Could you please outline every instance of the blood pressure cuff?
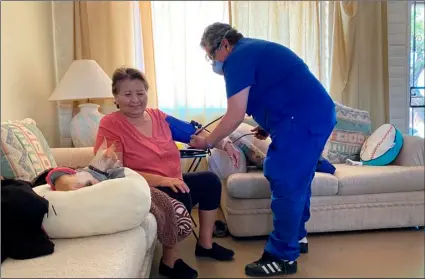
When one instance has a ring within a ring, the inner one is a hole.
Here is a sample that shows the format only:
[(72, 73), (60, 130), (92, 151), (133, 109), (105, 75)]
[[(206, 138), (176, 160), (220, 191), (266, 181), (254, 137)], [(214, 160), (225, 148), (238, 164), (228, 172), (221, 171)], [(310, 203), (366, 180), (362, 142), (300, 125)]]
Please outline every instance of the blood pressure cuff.
[(333, 165), (333, 164), (329, 162), (329, 161), (322, 157), (321, 157), (318, 162), (316, 168), (316, 172), (328, 173), (333, 175), (334, 174), (336, 169)]
[(168, 115), (165, 120), (169, 125), (172, 135), (173, 140), (176, 141), (189, 144), (191, 137), (196, 131), (196, 127), (190, 123), (183, 121)]

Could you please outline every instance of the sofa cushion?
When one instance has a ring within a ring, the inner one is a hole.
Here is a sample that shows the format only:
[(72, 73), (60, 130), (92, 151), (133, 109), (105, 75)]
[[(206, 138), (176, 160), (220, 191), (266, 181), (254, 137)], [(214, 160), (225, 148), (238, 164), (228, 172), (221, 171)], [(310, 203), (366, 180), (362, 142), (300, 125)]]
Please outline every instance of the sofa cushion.
[(15, 178), (30, 181), (43, 171), (57, 166), (47, 142), (39, 129), (38, 129), (34, 120), (29, 118), (21, 121), (6, 121), (1, 123), (1, 175), (6, 178)]
[[(241, 199), (262, 199), (272, 197), (268, 180), (265, 178), (262, 171), (255, 169), (249, 169), (247, 173), (238, 173), (230, 175), (227, 180), (227, 190), (230, 197)], [(338, 191), (338, 181), (333, 175), (322, 173), (316, 173), (312, 186), (312, 196), (325, 196), (336, 195)]]
[[(6, 259), (1, 266), (1, 271), (2, 277), (9, 278), (116, 278), (139, 278), (140, 271), (146, 252), (154, 243), (147, 243), (147, 238), (148, 231), (141, 226), (131, 230), (114, 234), (71, 239), (56, 239), (52, 241), (55, 243), (55, 252), (48, 256), (35, 258), (28, 260), (20, 260)], [(155, 222), (155, 218), (150, 218), (151, 222)], [(151, 234), (157, 234), (155, 229)], [(156, 238), (149, 238), (153, 240)]]
[(335, 102), (335, 106), (337, 119), (337, 123), (326, 144), (323, 153), (323, 157), (327, 159), (333, 164), (344, 163), (349, 159), (356, 161), (360, 161), (360, 151), (364, 142), (371, 134), (371, 125), (370, 114), (366, 111), (361, 110), (348, 107)]
[(416, 191), (424, 190), (424, 174), (425, 168), (422, 166), (415, 167), (397, 166), (393, 165), (389, 166), (352, 166), (344, 164), (335, 164), (336, 170), (335, 175), (339, 181), (339, 188), (338, 195), (356, 195), (367, 194), (390, 193)]

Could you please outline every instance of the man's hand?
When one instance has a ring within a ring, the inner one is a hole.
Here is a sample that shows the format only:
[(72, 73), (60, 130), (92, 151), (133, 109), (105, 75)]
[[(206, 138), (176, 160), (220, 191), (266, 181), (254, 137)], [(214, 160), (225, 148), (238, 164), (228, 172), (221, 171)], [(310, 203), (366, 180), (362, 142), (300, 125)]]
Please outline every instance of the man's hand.
[(267, 138), (269, 135), (266, 131), (259, 126), (256, 126), (255, 128), (250, 131), (255, 133), (254, 136), (258, 139), (263, 140), (267, 139)]
[(234, 167), (237, 168), (239, 167), (240, 159), (240, 154), (239, 150), (237, 150), (233, 143), (229, 142), (226, 142), (224, 146), (224, 150), (228, 155), (233, 163)]
[(174, 192), (178, 193), (179, 191), (183, 193), (189, 193), (190, 191), (190, 190), (186, 184), (181, 180), (176, 178), (163, 177), (160, 182), (160, 186), (167, 187), (171, 188)]
[(208, 145), (205, 137), (198, 135), (193, 135), (189, 144), (192, 147), (198, 149), (206, 150)]

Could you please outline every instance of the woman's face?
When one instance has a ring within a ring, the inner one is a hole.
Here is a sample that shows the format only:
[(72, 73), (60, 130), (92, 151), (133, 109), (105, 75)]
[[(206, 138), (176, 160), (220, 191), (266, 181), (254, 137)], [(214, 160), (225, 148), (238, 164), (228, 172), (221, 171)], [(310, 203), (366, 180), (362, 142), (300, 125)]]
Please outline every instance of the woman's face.
[(114, 97), (116, 103), (119, 107), (120, 111), (129, 116), (137, 117), (143, 114), (145, 110), (147, 103), (147, 93), (143, 82), (137, 79), (132, 80), (124, 80), (119, 86), (119, 90), (118, 94)]

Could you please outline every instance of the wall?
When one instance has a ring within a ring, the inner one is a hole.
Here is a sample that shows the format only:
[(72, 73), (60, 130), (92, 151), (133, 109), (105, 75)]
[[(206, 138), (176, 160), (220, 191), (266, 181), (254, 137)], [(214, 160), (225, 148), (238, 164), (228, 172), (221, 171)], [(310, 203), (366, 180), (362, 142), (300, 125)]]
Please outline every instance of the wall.
[(390, 123), (394, 124), (399, 129), (404, 133), (408, 133), (409, 123), (408, 125), (409, 115), (408, 99), (409, 93), (409, 62), (410, 40), (410, 5), (408, 1), (403, 1), (398, 0), (394, 1), (388, 1), (387, 17), (388, 19), (388, 51), (389, 59), (388, 63), (389, 71), (389, 93)]
[(1, 1), (1, 120), (18, 120), (26, 118), (34, 119), (51, 147), (58, 146), (57, 114), (54, 102), (47, 102), (48, 98), (54, 89), (56, 79), (54, 69), (52, 14), (52, 1)]

